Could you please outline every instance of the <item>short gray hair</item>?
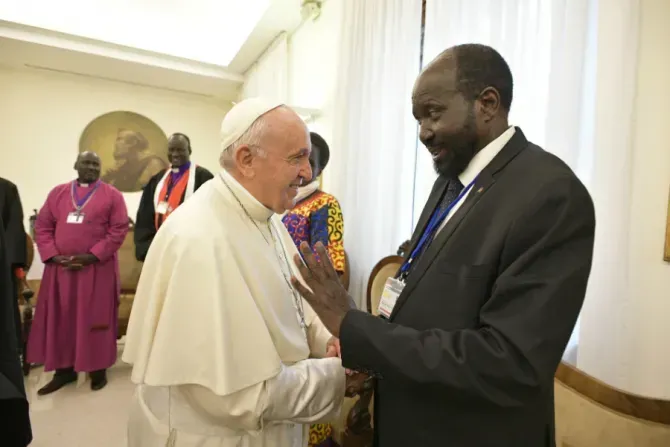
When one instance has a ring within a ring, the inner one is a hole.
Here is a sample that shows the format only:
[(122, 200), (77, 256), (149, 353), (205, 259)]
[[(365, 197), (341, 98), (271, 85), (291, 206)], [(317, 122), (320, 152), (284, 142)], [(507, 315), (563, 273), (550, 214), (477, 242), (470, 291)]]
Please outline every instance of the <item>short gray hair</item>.
[(259, 116), (251, 125), (238, 139), (228, 146), (223, 149), (220, 156), (220, 165), (226, 169), (231, 169), (234, 165), (234, 151), (239, 147), (244, 145), (249, 147), (262, 157), (266, 155), (260, 146), (261, 140), (267, 129), (267, 121), (265, 116)]

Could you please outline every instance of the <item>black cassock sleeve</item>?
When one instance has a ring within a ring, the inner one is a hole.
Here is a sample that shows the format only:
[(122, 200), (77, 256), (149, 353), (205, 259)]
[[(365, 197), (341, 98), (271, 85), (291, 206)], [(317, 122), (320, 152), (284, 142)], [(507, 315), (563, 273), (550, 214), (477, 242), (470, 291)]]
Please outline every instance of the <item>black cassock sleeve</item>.
[(4, 231), (4, 225), (0, 225), (0, 416), (0, 433), (3, 446), (26, 446), (32, 441), (32, 434), (28, 407), (19, 357), (13, 308), (14, 296), (13, 291), (8, 253), (8, 246)]
[(150, 246), (156, 233), (155, 222), (155, 218), (154, 195), (158, 180), (161, 177), (154, 176), (143, 189), (135, 223), (134, 233), (135, 253), (137, 260), (143, 262), (147, 255)]
[(4, 207), (2, 211), (2, 217), (4, 224), (7, 247), (6, 257), (10, 267), (18, 266), (22, 267), (26, 265), (27, 260), (26, 237), (25, 229), (23, 223), (23, 212), (20, 198), (17, 187), (11, 183), (7, 183), (6, 187)]

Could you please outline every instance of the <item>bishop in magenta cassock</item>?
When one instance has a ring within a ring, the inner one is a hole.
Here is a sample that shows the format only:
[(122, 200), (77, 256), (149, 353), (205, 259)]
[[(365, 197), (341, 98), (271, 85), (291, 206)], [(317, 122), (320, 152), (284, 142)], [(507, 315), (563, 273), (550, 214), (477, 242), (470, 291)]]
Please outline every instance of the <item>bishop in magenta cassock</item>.
[(37, 392), (41, 395), (48, 394), (77, 379), (77, 372), (89, 372), (92, 380), (91, 389), (98, 390), (106, 385), (106, 369), (116, 362), (117, 310), (120, 286), (117, 253), (129, 229), (129, 220), (124, 199), (118, 190), (100, 180), (100, 160), (96, 153), (85, 152), (80, 154), (75, 165), (78, 175), (76, 180), (55, 187), (50, 193), (35, 222), (35, 237), (38, 250), (45, 267), (38, 298), (37, 306), (28, 344), (28, 360), (33, 363), (43, 363), (46, 371), (56, 370), (53, 379)]

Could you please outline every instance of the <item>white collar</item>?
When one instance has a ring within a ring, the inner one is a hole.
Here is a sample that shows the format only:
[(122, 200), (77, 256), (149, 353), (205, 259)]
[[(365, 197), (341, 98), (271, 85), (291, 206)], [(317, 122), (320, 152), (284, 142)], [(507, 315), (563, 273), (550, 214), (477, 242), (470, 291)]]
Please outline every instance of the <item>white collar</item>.
[(262, 204), (226, 170), (222, 169), (220, 172), (220, 176), (216, 179), (221, 185), (221, 190), (235, 196), (231, 199), (236, 203), (238, 199), (242, 206), (253, 219), (260, 222), (267, 222), (275, 212), (273, 211)]
[(515, 133), (515, 126), (510, 126), (507, 130), (477, 153), (470, 162), (466, 168), (458, 177), (462, 185), (466, 186), (470, 184), (504, 147), (508, 143)]

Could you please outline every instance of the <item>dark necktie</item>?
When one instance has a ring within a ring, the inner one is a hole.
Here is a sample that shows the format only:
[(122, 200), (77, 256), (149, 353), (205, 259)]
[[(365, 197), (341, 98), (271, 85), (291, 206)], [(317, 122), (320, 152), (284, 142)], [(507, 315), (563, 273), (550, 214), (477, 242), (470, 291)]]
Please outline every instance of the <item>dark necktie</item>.
[(459, 195), (462, 191), (464, 187), (458, 178), (453, 178), (449, 180), (446, 192), (443, 197), (438, 209), (438, 215), (446, 210)]
[[(447, 189), (439, 205), (437, 211), (435, 215), (440, 216), (458, 197), (464, 187), (457, 177), (456, 179), (450, 179), (448, 184)], [(438, 233), (446, 219), (446, 215), (440, 224), (436, 227), (430, 237), (429, 242), (424, 248), (423, 252), (425, 252), (425, 248), (432, 242)]]

